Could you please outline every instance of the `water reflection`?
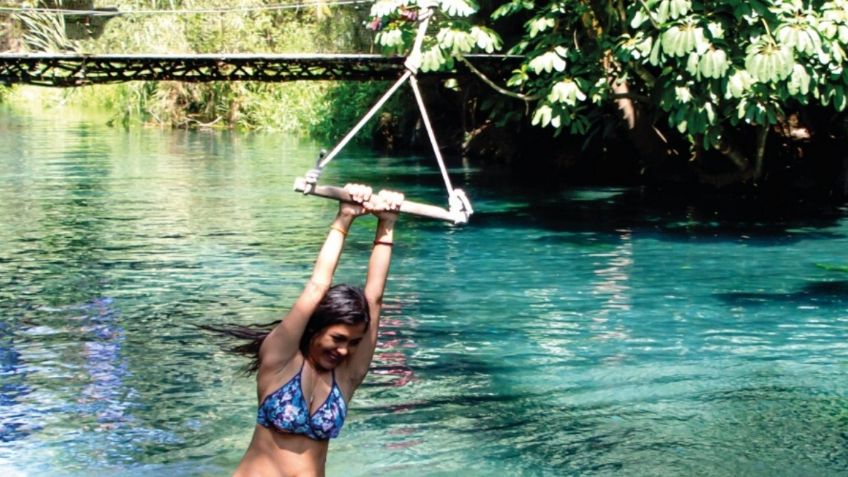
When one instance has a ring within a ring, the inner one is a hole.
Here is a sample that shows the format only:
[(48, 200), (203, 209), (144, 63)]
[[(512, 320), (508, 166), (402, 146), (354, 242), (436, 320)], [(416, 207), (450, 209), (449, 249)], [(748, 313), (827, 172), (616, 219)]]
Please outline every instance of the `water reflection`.
[(0, 322), (0, 375), (3, 379), (0, 383), (0, 442), (9, 442), (24, 438), (29, 434), (28, 417), (20, 400), (31, 392), (25, 381), (25, 375), (22, 364), (21, 355), (15, 347), (15, 342), (11, 326), (4, 322)]
[[(598, 266), (594, 272), (597, 279), (592, 286), (592, 293), (603, 300), (603, 305), (600, 311), (592, 316), (593, 326), (596, 335), (599, 340), (626, 340), (629, 336), (621, 321), (610, 323), (611, 315), (617, 315), (632, 310), (629, 284), (630, 276), (630, 269), (633, 264), (633, 255), (632, 234), (629, 229), (618, 229), (620, 243), (610, 253), (595, 253), (589, 254)], [(609, 356), (607, 360), (615, 360), (621, 357)]]
[(132, 390), (125, 390), (123, 380), (127, 372), (127, 364), (121, 355), (123, 343), (125, 339), (124, 332), (116, 323), (116, 311), (112, 308), (113, 300), (104, 296), (76, 309), (83, 314), (79, 319), (79, 339), (83, 345), (81, 353), (85, 361), (81, 368), (89, 375), (84, 379), (89, 382), (84, 385), (77, 402), (81, 414), (96, 419), (96, 431), (107, 431), (113, 429), (132, 418), (126, 412), (129, 403), (121, 401), (125, 395), (132, 394)]

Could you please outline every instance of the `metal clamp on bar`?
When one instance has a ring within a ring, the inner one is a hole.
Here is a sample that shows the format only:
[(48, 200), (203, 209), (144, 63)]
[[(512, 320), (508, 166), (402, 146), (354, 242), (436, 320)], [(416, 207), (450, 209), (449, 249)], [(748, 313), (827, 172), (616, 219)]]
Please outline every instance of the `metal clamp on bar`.
[(318, 157), (316, 161), (316, 167), (306, 172), (304, 180), (305, 182), (304, 192), (303, 190), (304, 195), (309, 194), (314, 188), (317, 184), (317, 182), (320, 177), (323, 168), (321, 163), (327, 153), (323, 148), (319, 153)]

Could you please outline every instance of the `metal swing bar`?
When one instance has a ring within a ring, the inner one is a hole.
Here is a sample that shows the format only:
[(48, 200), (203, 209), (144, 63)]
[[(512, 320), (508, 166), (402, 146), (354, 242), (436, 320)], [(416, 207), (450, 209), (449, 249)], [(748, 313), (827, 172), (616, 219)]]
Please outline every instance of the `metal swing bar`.
[(463, 190), (452, 187), (421, 93), (415, 76), (421, 64), (421, 47), (433, 10), (433, 6), (427, 6), (419, 17), (420, 21), (415, 42), (411, 52), (404, 65), (407, 70), (329, 153), (320, 155), (315, 168), (311, 169), (304, 177), (298, 177), (295, 181), (294, 190), (305, 194), (345, 201), (350, 199), (349, 194), (341, 187), (317, 185), (317, 181), (324, 167), (339, 153), (405, 82), (409, 81), (421, 113), (426, 130), (448, 192), (449, 210), (437, 206), (413, 202), (405, 200), (401, 205), (400, 212), (457, 223), (466, 223), (473, 212), (471, 205)]

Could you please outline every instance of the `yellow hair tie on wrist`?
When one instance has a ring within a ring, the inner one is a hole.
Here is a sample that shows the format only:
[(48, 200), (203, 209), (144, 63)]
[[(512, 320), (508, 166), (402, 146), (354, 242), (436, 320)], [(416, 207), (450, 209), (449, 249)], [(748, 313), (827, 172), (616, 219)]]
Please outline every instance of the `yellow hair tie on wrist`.
[(331, 225), (331, 230), (335, 230), (339, 232), (344, 236), (346, 237), (348, 235), (348, 231), (344, 229), (341, 227), (335, 225)]

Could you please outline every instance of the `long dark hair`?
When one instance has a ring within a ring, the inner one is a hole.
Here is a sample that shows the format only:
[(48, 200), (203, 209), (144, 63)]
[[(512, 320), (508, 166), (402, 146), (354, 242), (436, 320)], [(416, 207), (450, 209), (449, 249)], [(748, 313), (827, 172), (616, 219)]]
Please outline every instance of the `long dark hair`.
[[(340, 284), (331, 287), (319, 303), (309, 320), (300, 340), (299, 349), (305, 357), (308, 353), (308, 349), (311, 341), (315, 334), (327, 327), (338, 324), (357, 325), (364, 323), (367, 331), (370, 321), (369, 306), (362, 289), (348, 285)], [(248, 375), (258, 371), (261, 364), (259, 352), (262, 344), (268, 335), (282, 320), (278, 320), (267, 323), (246, 325), (200, 325), (200, 328), (247, 342), (226, 348), (228, 351), (248, 357), (250, 361), (245, 365), (244, 370)]]

